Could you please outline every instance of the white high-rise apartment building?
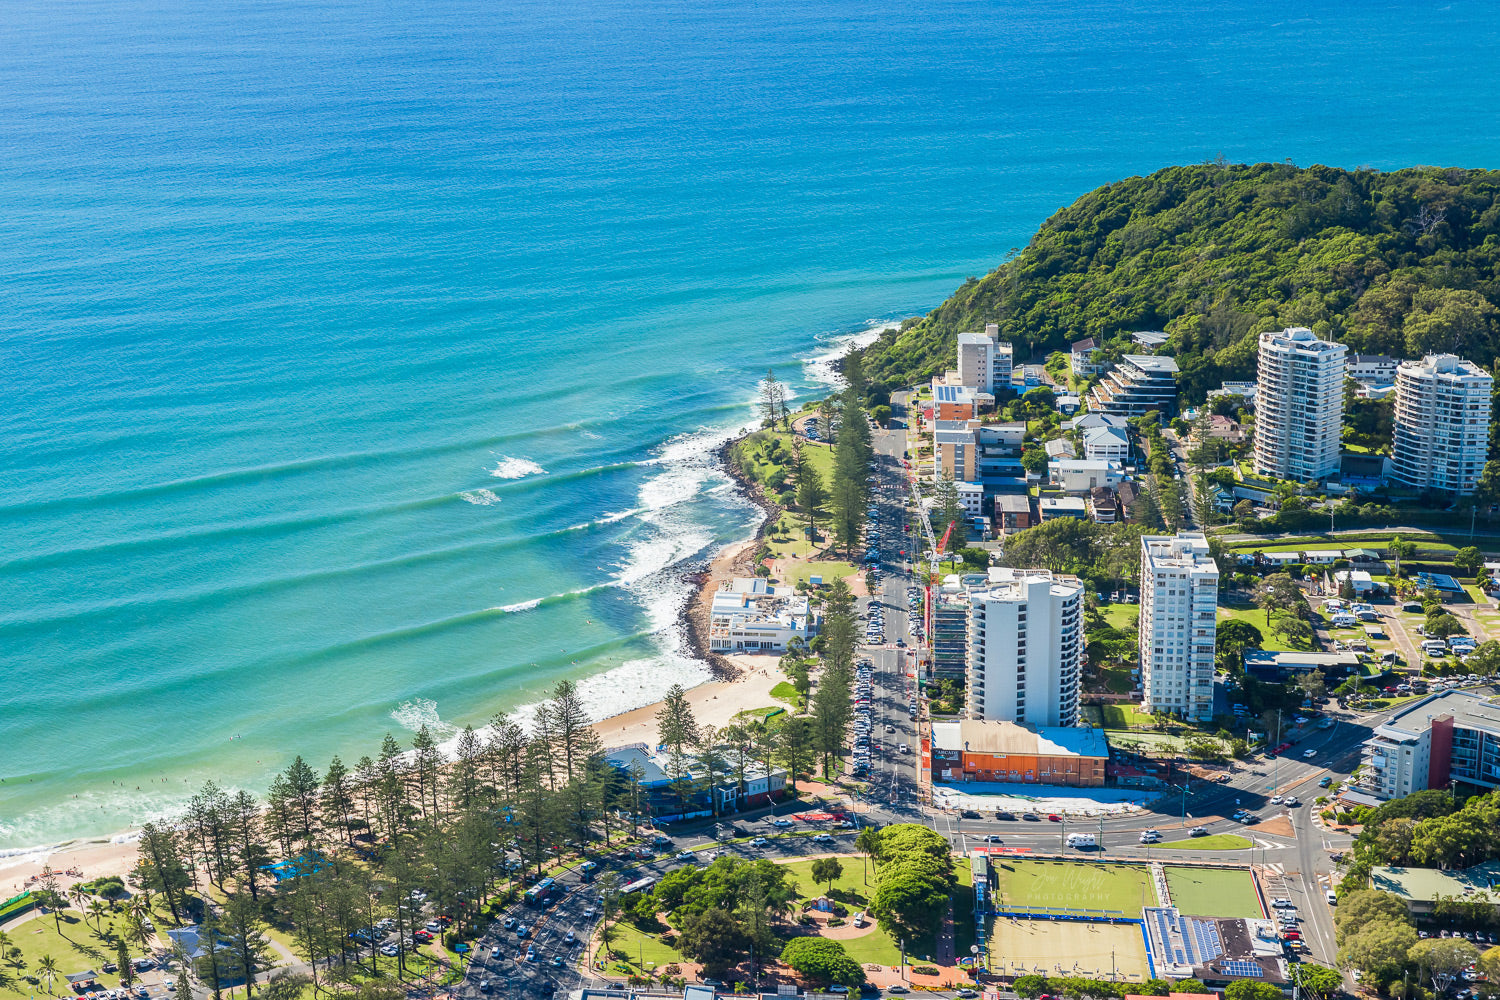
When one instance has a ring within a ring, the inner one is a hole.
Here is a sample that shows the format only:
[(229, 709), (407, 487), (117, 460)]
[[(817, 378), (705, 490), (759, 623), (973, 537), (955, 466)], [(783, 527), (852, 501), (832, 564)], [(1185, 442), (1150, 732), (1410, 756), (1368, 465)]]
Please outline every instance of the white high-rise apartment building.
[(1404, 361), (1397, 367), (1395, 414), (1392, 464), (1394, 477), (1411, 486), (1465, 494), (1473, 492), (1486, 461), (1490, 426), (1492, 378), (1474, 363), (1449, 354), (1428, 355), (1420, 361)]
[(994, 392), (994, 358), (997, 346), (996, 342), (984, 333), (967, 332), (958, 334), (957, 345), (957, 368), (961, 385), (975, 387), (981, 392), (990, 393)]
[(1175, 712), (1190, 720), (1212, 719), (1218, 571), (1203, 533), (1179, 532), (1176, 536), (1146, 536), (1142, 538), (1139, 637), (1140, 664), (1146, 711)]
[(1289, 328), (1280, 332), (1263, 332), (1259, 338), (1254, 465), (1257, 473), (1281, 479), (1308, 481), (1323, 479), (1338, 473), (1341, 435), (1346, 346), (1321, 340), (1308, 328)]
[(1084, 647), (1082, 618), (1083, 590), (1078, 583), (1054, 577), (1048, 570), (990, 569), (988, 584), (969, 592), (967, 675), (968, 717), (975, 719), (998, 720), (1042, 726), (1076, 726)]

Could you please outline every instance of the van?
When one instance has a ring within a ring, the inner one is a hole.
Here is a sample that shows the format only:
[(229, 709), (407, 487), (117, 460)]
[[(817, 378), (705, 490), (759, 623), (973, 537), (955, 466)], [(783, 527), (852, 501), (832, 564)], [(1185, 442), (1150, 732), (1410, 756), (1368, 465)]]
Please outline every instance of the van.
[(1336, 892), (1331, 888), (1326, 891), (1326, 899), (1329, 905), (1335, 905), (1337, 902)]
[(1084, 850), (1096, 848), (1097, 844), (1096, 836), (1093, 834), (1074, 833), (1066, 835), (1066, 843), (1068, 847)]
[(1342, 628), (1353, 627), (1356, 623), (1356, 618), (1352, 615), (1345, 613), (1335, 613), (1330, 619), (1332, 626), (1338, 628)]

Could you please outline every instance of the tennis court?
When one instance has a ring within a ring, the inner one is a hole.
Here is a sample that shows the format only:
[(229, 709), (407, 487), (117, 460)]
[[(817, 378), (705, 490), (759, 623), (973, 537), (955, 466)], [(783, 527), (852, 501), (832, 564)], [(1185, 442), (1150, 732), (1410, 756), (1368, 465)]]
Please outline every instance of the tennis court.
[(1126, 916), (1139, 919), (1142, 907), (1158, 905), (1148, 869), (1144, 866), (1080, 861), (1053, 861), (1029, 860), (993, 855), (990, 862), (996, 877), (995, 904), (996, 910), (1040, 908), (1119, 911)]
[(1143, 981), (1151, 977), (1140, 924), (1114, 924), (1079, 921), (1018, 920), (998, 916), (993, 923), (989, 945), (990, 969), (1009, 976), (1032, 973), (1109, 979), (1113, 969), (1121, 981)]
[(1262, 918), (1264, 914), (1249, 870), (1202, 868), (1190, 866), (1166, 865), (1165, 873), (1173, 905), (1184, 915), (1230, 918)]

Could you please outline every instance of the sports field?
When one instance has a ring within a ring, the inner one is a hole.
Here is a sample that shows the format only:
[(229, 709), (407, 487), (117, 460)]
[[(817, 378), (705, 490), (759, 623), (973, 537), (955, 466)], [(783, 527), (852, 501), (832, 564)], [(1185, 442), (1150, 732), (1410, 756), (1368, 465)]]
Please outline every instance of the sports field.
[(1149, 978), (1149, 968), (1140, 924), (1115, 924), (1075, 921), (1017, 920), (998, 916), (994, 919), (989, 946), (992, 971), (1015, 975), (1037, 972), (1049, 975), (1073, 975), (1108, 978), (1113, 968), (1123, 980), (1143, 981)]
[(1199, 868), (1190, 866), (1166, 865), (1165, 872), (1173, 903), (1182, 914), (1188, 915), (1230, 918), (1260, 918), (1264, 916), (1251, 875), (1247, 870)]
[(997, 879), (996, 908), (1000, 910), (1042, 907), (1120, 911), (1128, 917), (1139, 918), (1142, 907), (1158, 905), (1148, 869), (1140, 865), (1109, 864), (1086, 861), (1049, 861), (1018, 859), (1006, 856), (992, 856), (991, 863)]

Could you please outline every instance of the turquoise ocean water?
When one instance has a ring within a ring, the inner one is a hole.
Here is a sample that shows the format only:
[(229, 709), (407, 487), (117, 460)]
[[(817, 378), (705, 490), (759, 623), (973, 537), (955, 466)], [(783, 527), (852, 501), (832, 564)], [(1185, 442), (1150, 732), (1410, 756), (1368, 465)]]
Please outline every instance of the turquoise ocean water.
[(560, 677), (578, 678), (599, 715), (650, 702), (674, 681), (702, 677), (670, 627), (686, 591), (681, 566), (747, 533), (755, 517), (708, 460), (712, 445), (749, 418), (755, 381), (771, 366), (805, 398), (827, 379), (813, 360), (875, 321), (921, 312), (1020, 244), (1053, 209), (1116, 177), (1215, 156), (1372, 166), (1500, 164), (1500, 18), (1487, 3), (865, 2), (255, 2), (19, 1), (0, 4), (0, 804), (0, 849), (111, 832), (170, 808), (206, 776), (257, 789), (294, 754), (353, 757), (426, 721), (442, 731), (538, 700)]

